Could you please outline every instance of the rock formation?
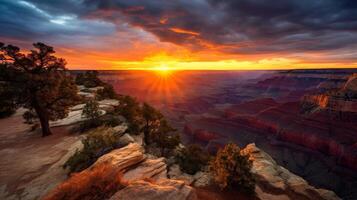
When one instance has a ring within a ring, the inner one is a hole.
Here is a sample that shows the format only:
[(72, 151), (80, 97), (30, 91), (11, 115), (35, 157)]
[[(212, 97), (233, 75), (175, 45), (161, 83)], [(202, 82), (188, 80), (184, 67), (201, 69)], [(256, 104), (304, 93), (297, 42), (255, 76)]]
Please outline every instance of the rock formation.
[(257, 182), (256, 191), (258, 198), (263, 199), (271, 199), (268, 197), (279, 196), (279, 199), (290, 199), (313, 200), (334, 200), (341, 199), (333, 192), (328, 190), (322, 189), (317, 189), (310, 185), (302, 178), (290, 172), (286, 169), (278, 165), (269, 155), (262, 151), (253, 144), (248, 144), (242, 151), (244, 154), (249, 155), (249, 159), (253, 161), (252, 173), (257, 177)]

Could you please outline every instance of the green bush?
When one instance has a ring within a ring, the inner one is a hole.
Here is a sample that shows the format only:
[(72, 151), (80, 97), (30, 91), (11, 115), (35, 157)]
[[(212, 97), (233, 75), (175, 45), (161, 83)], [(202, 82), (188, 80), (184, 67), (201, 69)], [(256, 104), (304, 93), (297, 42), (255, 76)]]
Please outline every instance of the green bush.
[(85, 105), (83, 108), (82, 115), (90, 120), (94, 121), (95, 120), (100, 116), (99, 103), (97, 101), (93, 100), (89, 100)]
[(109, 127), (114, 127), (119, 125), (122, 124), (122, 123), (121, 119), (117, 116), (115, 115), (109, 114), (104, 116), (99, 119), (103, 122), (102, 124)]
[(116, 107), (114, 112), (118, 114), (123, 116), (127, 121), (129, 125), (128, 130), (129, 132), (133, 134), (137, 134), (140, 132), (140, 128), (143, 122), (141, 108), (139, 103), (135, 98), (128, 96), (122, 96), (118, 97), (120, 104)]
[(118, 96), (115, 91), (112, 85), (108, 84), (105, 84), (104, 88), (103, 89), (99, 89), (96, 93), (96, 99), (100, 100), (107, 99), (117, 99), (118, 97)]
[(83, 133), (92, 129), (102, 126), (104, 124), (102, 120), (98, 119), (96, 120), (86, 120), (80, 123), (79, 126), (74, 127), (72, 130), (72, 132), (78, 132)]
[(69, 168), (70, 172), (79, 172), (93, 164), (100, 156), (106, 153), (115, 148), (116, 148), (119, 137), (111, 128), (105, 127), (100, 127), (96, 129), (89, 132), (88, 133), (85, 139), (82, 140), (83, 146), (83, 150), (78, 150), (68, 159), (64, 165), (64, 168)]
[(208, 153), (202, 149), (199, 145), (195, 144), (192, 144), (183, 149), (177, 156), (176, 159), (182, 171), (189, 174), (194, 174), (199, 171), (205, 166), (207, 165), (210, 157)]
[(172, 150), (178, 146), (181, 141), (179, 134), (168, 134), (171, 132), (176, 131), (176, 129), (172, 128), (165, 119), (161, 119), (160, 123), (159, 123), (158, 127), (150, 127), (154, 130), (151, 130), (149, 135), (146, 137), (150, 138), (146, 141), (151, 141), (146, 145), (151, 144), (153, 144), (160, 148), (161, 152), (161, 156), (165, 156)]
[(77, 126), (75, 126), (72, 130), (73, 134), (74, 133), (78, 132), (83, 133), (90, 130), (101, 126), (114, 127), (119, 125), (123, 123), (122, 122), (119, 116), (118, 116), (111, 114), (107, 114), (97, 118), (96, 120), (86, 120), (82, 122)]
[(92, 71), (87, 71), (84, 73), (80, 73), (76, 75), (75, 81), (77, 85), (83, 85), (88, 88), (90, 88), (104, 85), (104, 84), (98, 77), (98, 72), (94, 70)]
[(210, 169), (214, 176), (215, 181), (219, 185), (221, 189), (237, 189), (251, 194), (254, 193), (255, 187), (255, 180), (251, 172), (252, 162), (248, 158), (250, 157), (241, 153), (240, 149), (237, 145), (233, 143), (228, 143), (224, 148), (219, 150), (216, 156), (210, 163)]

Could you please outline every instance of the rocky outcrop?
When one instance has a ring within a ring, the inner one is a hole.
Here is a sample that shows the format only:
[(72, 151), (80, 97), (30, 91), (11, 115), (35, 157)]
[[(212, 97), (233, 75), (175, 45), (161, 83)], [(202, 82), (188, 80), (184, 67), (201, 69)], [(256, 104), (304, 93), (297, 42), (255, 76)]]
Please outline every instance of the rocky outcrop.
[(255, 146), (255, 144), (248, 144), (242, 151), (244, 154), (249, 155), (249, 159), (253, 161), (252, 173), (257, 177), (257, 184), (256, 189), (257, 197), (261, 199), (272, 199), (272, 197), (282, 199), (290, 199), (313, 200), (336, 200), (340, 199), (334, 192), (327, 190), (322, 189), (318, 189), (310, 185), (302, 178), (290, 172), (286, 169), (280, 166), (267, 154)]
[[(56, 121), (51, 121), (50, 124), (51, 127), (64, 126), (74, 124), (79, 122), (84, 121), (88, 118), (83, 117), (82, 114), (82, 110), (85, 105), (86, 104), (79, 104), (77, 105), (72, 107), (69, 112), (67, 117)], [(112, 109), (119, 104), (119, 101), (114, 99), (107, 99), (98, 102), (100, 110), (101, 115), (104, 115), (107, 111)]]
[(186, 185), (183, 181), (163, 179), (156, 182), (138, 181), (131, 183), (130, 185), (116, 193), (110, 200), (159, 200), (157, 199), (164, 200), (196, 200), (197, 198), (193, 188)]
[(302, 99), (302, 104), (306, 103), (314, 105), (320, 109), (324, 110), (325, 109), (336, 112), (342, 112), (357, 113), (357, 74), (352, 74), (348, 79), (342, 87), (338, 89), (331, 89), (326, 92), (318, 94), (311, 94), (305, 95)]
[(193, 175), (192, 175), (182, 172), (179, 166), (180, 165), (174, 164), (173, 165), (169, 167), (168, 173), (168, 177), (171, 179), (179, 180), (183, 181), (188, 185), (192, 185), (196, 187), (204, 187), (209, 185), (212, 183), (212, 179), (211, 174), (207, 171), (199, 171)]
[(144, 150), (142, 146), (136, 143), (129, 143), (128, 145), (122, 148), (114, 150), (103, 156), (98, 159), (90, 168), (94, 168), (103, 164), (107, 164), (112, 166), (113, 170), (123, 173), (122, 178), (123, 181), (128, 182), (147, 179), (155, 180), (167, 178), (167, 168), (164, 158), (149, 158), (144, 154)]
[(130, 144), (122, 148), (118, 149), (116, 149), (100, 157), (90, 168), (94, 168), (104, 163), (112, 166), (114, 170), (121, 171), (123, 171), (131, 166), (135, 165), (145, 160), (144, 151), (143, 147), (135, 143), (130, 143)]
[(150, 179), (153, 180), (166, 179), (167, 177), (166, 163), (164, 162), (164, 158), (159, 158), (155, 159), (146, 159), (145, 161), (134, 167), (125, 172), (122, 177), (123, 180), (129, 182), (140, 180)]
[[(123, 200), (159, 199), (182, 200), (195, 200), (196, 198), (193, 188), (189, 186), (182, 181), (176, 180), (171, 180), (167, 178), (167, 167), (164, 158), (148, 158), (149, 156), (145, 154), (142, 146), (136, 143), (130, 143), (126, 146), (112, 151), (99, 158), (92, 166), (76, 175), (77, 179), (80, 175), (87, 176), (92, 173), (85, 173), (88, 171), (94, 171), (101, 168), (104, 165), (110, 166), (109, 168), (113, 175), (117, 174), (121, 174), (121, 182), (127, 185), (126, 187), (115, 194), (111, 199), (114, 200), (118, 199)], [(65, 181), (62, 185), (66, 184)], [(70, 178), (67, 182), (70, 182)]]
[(118, 145), (121, 147), (125, 146), (131, 143), (134, 143), (135, 141), (130, 135), (126, 133), (127, 134), (122, 135), (119, 139), (118, 141)]

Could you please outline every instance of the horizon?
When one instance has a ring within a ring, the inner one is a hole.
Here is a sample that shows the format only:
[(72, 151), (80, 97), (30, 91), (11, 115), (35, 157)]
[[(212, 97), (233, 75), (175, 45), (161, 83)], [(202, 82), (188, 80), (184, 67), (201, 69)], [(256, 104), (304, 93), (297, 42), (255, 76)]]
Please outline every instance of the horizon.
[(66, 59), (68, 69), (126, 70), (152, 70), (166, 68), (170, 70), (281, 70), (298, 69), (357, 68), (357, 24), (356, 3), (351, 0), (335, 1), (331, 0), (315, 2), (294, 0), (280, 2), (272, 4), (268, 1), (218, 1), (214, 0), (167, 2), (162, 0), (150, 1), (129, 1), (125, 0), (109, 1), (82, 1), (74, 2), (67, 0), (59, 2), (47, 2), (35, 0), (22, 0), (18, 1), (0, 0), (3, 4), (0, 8), (0, 24), (3, 30), (0, 34), (0, 41), (18, 46), (25, 51), (32, 49), (31, 44), (40, 41), (55, 48), (56, 55)]

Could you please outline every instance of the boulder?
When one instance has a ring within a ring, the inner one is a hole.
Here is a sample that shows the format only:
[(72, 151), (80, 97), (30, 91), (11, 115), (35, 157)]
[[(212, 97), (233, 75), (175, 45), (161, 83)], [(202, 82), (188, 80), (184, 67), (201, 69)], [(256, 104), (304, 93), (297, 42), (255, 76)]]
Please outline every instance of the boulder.
[(78, 91), (78, 95), (79, 95), (86, 98), (92, 99), (96, 96), (92, 93), (88, 92), (84, 92), (80, 91), (79, 93)]
[(210, 185), (212, 182), (212, 177), (210, 173), (205, 171), (204, 172), (200, 171), (198, 172), (193, 176), (194, 180), (193, 186), (194, 185), (196, 187), (204, 187)]
[(185, 182), (185, 184), (190, 185), (194, 182), (194, 180), (193, 176), (182, 172), (179, 166), (180, 165), (175, 164), (169, 167), (168, 175), (170, 179), (180, 180)]
[(145, 134), (141, 133), (137, 135), (132, 135), (133, 139), (134, 137), (135, 142), (139, 144), (139, 145), (143, 145), (144, 135)]
[(145, 159), (143, 147), (136, 143), (130, 143), (130, 144), (122, 148), (113, 150), (107, 154), (104, 155), (97, 160), (91, 167), (92, 168), (93, 168), (104, 163), (109, 164), (116, 170), (121, 171), (126, 169), (131, 166), (135, 165), (139, 163)]
[(115, 99), (105, 99), (103, 100), (102, 100), (98, 102), (100, 104), (98, 105), (108, 106), (112, 107), (117, 106), (119, 105), (119, 101)]
[(164, 158), (159, 158), (155, 159), (147, 159), (135, 167), (127, 171), (123, 174), (122, 180), (126, 182), (130, 182), (139, 180), (150, 179), (152, 180), (165, 179), (167, 178), (167, 172), (166, 167), (167, 167), (164, 161)]
[(86, 88), (86, 90), (87, 90), (93, 93), (94, 93), (101, 89), (105, 89), (104, 88), (103, 86), (96, 86), (98, 87)]
[(134, 143), (135, 141), (129, 134), (125, 134), (119, 138), (118, 145), (121, 147), (123, 147), (131, 143)]
[(125, 124), (123, 124), (113, 127), (114, 132), (119, 135), (123, 134), (128, 128), (129, 127)]
[(184, 181), (187, 185), (191, 185), (191, 184), (196, 187), (203, 187), (207, 186), (211, 184), (212, 178), (209, 172), (203, 171), (198, 171), (196, 174), (192, 175), (185, 173), (181, 171), (179, 165), (175, 164), (169, 167), (168, 177), (171, 179), (179, 180)]
[(162, 179), (156, 182), (149, 182), (141, 180), (134, 182), (130, 184), (125, 188), (119, 191), (109, 199), (112, 200), (159, 200), (157, 199), (164, 200), (196, 200), (197, 197), (193, 188), (186, 185), (183, 181), (164, 179)]
[(269, 195), (270, 196), (282, 197), (277, 199), (295, 199), (318, 200), (335, 200), (340, 199), (334, 192), (327, 190), (322, 189), (318, 189), (310, 185), (302, 178), (292, 173), (286, 169), (278, 165), (269, 155), (258, 148), (253, 144), (249, 144), (242, 150), (242, 154), (249, 155), (249, 159), (253, 161), (252, 173), (256, 176), (257, 180), (257, 184), (256, 189), (257, 197), (261, 199), (268, 199)]

